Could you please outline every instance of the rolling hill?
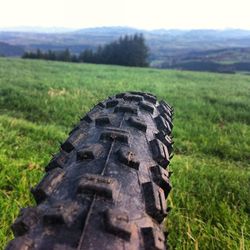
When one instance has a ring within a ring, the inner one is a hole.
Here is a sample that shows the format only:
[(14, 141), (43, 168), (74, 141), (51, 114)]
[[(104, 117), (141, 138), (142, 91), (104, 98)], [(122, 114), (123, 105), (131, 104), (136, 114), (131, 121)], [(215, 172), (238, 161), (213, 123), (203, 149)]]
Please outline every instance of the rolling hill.
[[(0, 41), (11, 45), (20, 46), (25, 50), (35, 50), (39, 48), (43, 50), (63, 50), (68, 47), (73, 53), (79, 53), (88, 48), (96, 49), (100, 45), (108, 43), (117, 39), (121, 36), (137, 33), (143, 33), (150, 50), (150, 55), (149, 60), (152, 66), (156, 66), (159, 67), (163, 63), (180, 58), (194, 52), (201, 52), (215, 50), (241, 48), (250, 48), (250, 31), (246, 30), (229, 29), (227, 30), (154, 30), (150, 31), (146, 30), (142, 30), (126, 27), (100, 27), (98, 28), (92, 28), (76, 30), (68, 30), (58, 29), (62, 32), (50, 32), (55, 29), (44, 29), (23, 29), (16, 31), (5, 31), (7, 30), (0, 31)], [(234, 56), (229, 59), (234, 61)]]
[(8, 44), (9, 43), (0, 42), (0, 56), (5, 56), (9, 57), (14, 56), (22, 56), (24, 52), (24, 49), (22, 47)]

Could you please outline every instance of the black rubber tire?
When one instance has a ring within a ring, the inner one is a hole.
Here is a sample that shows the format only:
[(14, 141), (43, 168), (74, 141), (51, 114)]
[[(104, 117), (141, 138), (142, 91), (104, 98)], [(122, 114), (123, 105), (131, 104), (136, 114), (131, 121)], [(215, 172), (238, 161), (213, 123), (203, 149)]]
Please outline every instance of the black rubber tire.
[(80, 249), (156, 249), (161, 250), (166, 249), (165, 237), (162, 222), (168, 211), (165, 200), (171, 188), (169, 180), (169, 172), (166, 168), (172, 156), (172, 142), (171, 137), (173, 108), (163, 101), (158, 102), (155, 96), (147, 93), (135, 92), (129, 92), (110, 97), (93, 108), (70, 133), (69, 137), (61, 146), (60, 152), (54, 156), (46, 168), (46, 173), (41, 182), (31, 190), (38, 205), (22, 209), (19, 216), (12, 226), (15, 237), (7, 246), (7, 250), (54, 249), (63, 250)]

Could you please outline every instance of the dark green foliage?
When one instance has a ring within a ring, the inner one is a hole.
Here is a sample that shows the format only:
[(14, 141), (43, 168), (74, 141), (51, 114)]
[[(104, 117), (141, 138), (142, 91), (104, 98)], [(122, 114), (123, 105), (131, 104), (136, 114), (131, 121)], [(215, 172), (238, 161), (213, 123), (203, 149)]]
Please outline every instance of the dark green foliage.
[(71, 54), (68, 48), (63, 51), (53, 51), (49, 50), (48, 52), (43, 52), (39, 49), (38, 48), (36, 52), (25, 52), (22, 57), (24, 59), (40, 59), (56, 61), (74, 62), (78, 62), (78, 57), (77, 59), (76, 55), (71, 55)]
[(87, 49), (83, 51), (79, 56), (79, 60), (80, 62), (84, 62), (84, 61), (92, 63), (95, 62), (95, 57), (94, 59), (93, 51), (89, 49)]
[(102, 47), (98, 47), (96, 53), (91, 50), (85, 50), (80, 56), (82, 61), (91, 63), (108, 64), (119, 65), (144, 67), (148, 66), (147, 57), (148, 59), (148, 49), (145, 44), (145, 40), (142, 34), (136, 34), (132, 36), (127, 36), (122, 37), (117, 41), (115, 41)]
[(134, 34), (136, 35), (122, 37), (118, 40), (108, 44), (103, 47), (99, 46), (96, 51), (89, 49), (84, 50), (79, 56), (70, 53), (69, 49), (62, 51), (53, 51), (43, 52), (39, 49), (35, 52), (25, 52), (22, 58), (52, 60), (70, 62), (84, 62), (100, 64), (108, 64), (129, 66), (133, 66), (144, 67), (148, 66), (147, 57), (148, 59), (148, 49), (145, 44), (145, 40), (142, 34)]

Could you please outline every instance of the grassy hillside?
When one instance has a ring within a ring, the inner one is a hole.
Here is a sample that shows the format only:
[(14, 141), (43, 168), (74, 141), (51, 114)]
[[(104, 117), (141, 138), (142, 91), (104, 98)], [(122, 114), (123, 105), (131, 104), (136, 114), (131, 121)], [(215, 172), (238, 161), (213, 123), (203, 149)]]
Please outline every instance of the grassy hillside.
[(97, 102), (118, 92), (133, 90), (140, 90), (150, 92), (167, 101), (175, 107), (174, 133), (175, 139), (175, 153), (171, 166), (173, 187), (168, 203), (173, 208), (166, 223), (169, 233), (169, 240), (171, 249), (250, 249), (250, 93), (250, 76), (167, 71), (109, 66), (103, 66), (9, 59), (0, 59), (0, 222), (0, 246), (4, 246), (8, 240), (13, 237), (9, 229), (20, 208), (35, 203), (28, 191), (30, 187), (36, 184), (43, 174), (43, 167), (49, 162), (50, 154), (58, 151), (58, 141), (63, 141), (74, 123)]

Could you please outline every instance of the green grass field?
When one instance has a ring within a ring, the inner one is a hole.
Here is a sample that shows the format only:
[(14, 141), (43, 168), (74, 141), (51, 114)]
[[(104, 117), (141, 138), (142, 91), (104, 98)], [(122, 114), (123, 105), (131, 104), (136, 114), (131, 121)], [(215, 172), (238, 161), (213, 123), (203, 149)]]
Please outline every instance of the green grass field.
[(58, 151), (60, 141), (66, 140), (67, 134), (80, 117), (99, 101), (119, 92), (137, 90), (150, 92), (167, 101), (175, 108), (174, 130), (175, 144), (175, 154), (170, 167), (174, 172), (172, 179), (173, 188), (167, 203), (173, 208), (166, 223), (169, 233), (169, 243), (172, 249), (250, 249), (250, 76), (170, 71), (110, 66), (22, 60), (18, 59), (0, 59), (0, 226), (0, 244), (2, 248), (13, 236), (10, 230), (10, 226), (21, 208), (35, 203), (29, 192), (30, 187), (35, 185), (42, 177), (44, 168), (51, 158), (50, 154)]

